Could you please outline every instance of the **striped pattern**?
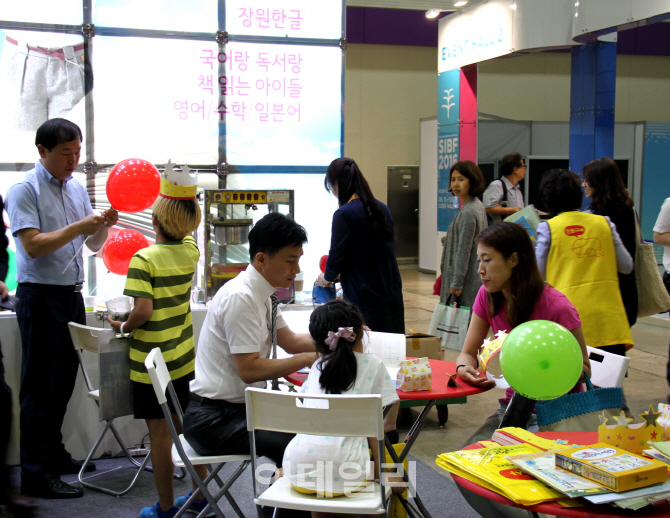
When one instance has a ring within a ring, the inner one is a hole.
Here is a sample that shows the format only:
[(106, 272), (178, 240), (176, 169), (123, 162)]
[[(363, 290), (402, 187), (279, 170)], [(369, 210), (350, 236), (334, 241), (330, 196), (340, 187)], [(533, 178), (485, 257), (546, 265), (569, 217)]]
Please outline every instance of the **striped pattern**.
[(178, 379), (194, 371), (195, 357), (192, 322), (190, 307), (191, 282), (199, 256), (199, 251), (192, 236), (187, 236), (182, 241), (159, 243), (139, 251), (131, 260), (124, 292), (127, 296), (147, 298), (153, 300), (153, 312), (149, 320), (135, 330), (130, 350), (130, 376), (133, 381), (150, 384), (151, 380), (143, 363), (147, 355), (154, 347), (160, 347), (173, 380)]

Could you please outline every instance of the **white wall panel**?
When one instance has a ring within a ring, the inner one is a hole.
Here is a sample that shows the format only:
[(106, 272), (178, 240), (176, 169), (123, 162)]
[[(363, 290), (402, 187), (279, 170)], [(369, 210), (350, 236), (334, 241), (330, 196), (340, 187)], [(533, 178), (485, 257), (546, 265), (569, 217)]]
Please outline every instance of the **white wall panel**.
[(531, 133), (531, 154), (535, 155), (552, 156), (569, 155), (569, 123), (565, 122), (533, 122)]
[(436, 271), (439, 266), (436, 262), (437, 252), (437, 243), (436, 239), (437, 229), (437, 117), (427, 118), (420, 121), (421, 141), (419, 203), (419, 269), (429, 271)]
[(479, 120), (478, 133), (478, 159), (498, 158), (510, 152), (518, 152), (524, 155), (530, 154), (530, 123), (524, 122), (506, 122), (484, 121)]

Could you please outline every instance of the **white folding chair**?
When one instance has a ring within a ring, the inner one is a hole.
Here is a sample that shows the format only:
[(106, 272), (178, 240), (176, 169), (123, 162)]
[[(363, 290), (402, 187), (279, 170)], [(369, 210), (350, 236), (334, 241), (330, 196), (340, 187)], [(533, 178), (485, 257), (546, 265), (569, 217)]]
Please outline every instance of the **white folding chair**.
[[(255, 430), (265, 430), (328, 436), (372, 437), (378, 440), (380, 463), (385, 459), (382, 399), (380, 395), (307, 395), (303, 393), (290, 393), (252, 388), (247, 388), (245, 393), (248, 431), (250, 435), (252, 474), (256, 474)], [(387, 504), (391, 492), (389, 486), (384, 486), (382, 477), (362, 491), (332, 498), (326, 498), (297, 492), (286, 477), (280, 478), (259, 496), (258, 477), (254, 476), (254, 500), (259, 518), (263, 517), (262, 506), (300, 510), (347, 514), (387, 514)], [(327, 400), (329, 408), (308, 408), (299, 403), (302, 398)]]
[[(159, 403), (162, 409), (173, 439), (172, 460), (176, 466), (185, 467), (195, 482), (203, 496), (207, 499), (208, 505), (200, 512), (199, 517), (203, 517), (212, 509), (219, 518), (225, 518), (217, 503), (222, 496), (226, 497), (231, 506), (240, 518), (244, 518), (244, 515), (228, 490), (249, 464), (251, 460), (250, 455), (235, 455), (201, 456), (193, 449), (183, 435), (178, 433), (172, 419), (172, 415), (167, 402), (166, 391), (168, 392), (179, 419), (183, 424), (183, 413), (171, 381), (170, 375), (161, 352), (159, 348), (155, 348), (146, 356), (145, 363)], [(224, 484), (218, 474), (226, 462), (242, 461), (240, 465)], [(198, 491), (193, 491), (190, 497), (174, 518), (179, 518), (190, 506), (198, 496)], [(196, 473), (193, 465), (208, 465), (210, 473), (203, 481)], [(211, 480), (216, 480), (220, 490), (213, 496), (207, 487)]]
[[(107, 421), (85, 460), (78, 477), (82, 486), (114, 496), (122, 496), (126, 494), (134, 487), (140, 474), (143, 470), (152, 471), (146, 466), (150, 457), (148, 453), (141, 463), (134, 459), (120, 436), (113, 423), (115, 418), (133, 414), (133, 408), (130, 381), (128, 350), (127, 343), (117, 342), (111, 342), (115, 337), (114, 330), (87, 326), (73, 322), (69, 322), (70, 335), (79, 360), (82, 372), (88, 391), (88, 396), (96, 402), (100, 412), (100, 421)], [(129, 486), (121, 491), (117, 491), (87, 482), (83, 477), (86, 468), (102, 441), (108, 430), (111, 430), (122, 451), (137, 470)], [(86, 368), (82, 350), (97, 354), (100, 366), (103, 356), (107, 357), (113, 354), (114, 368), (107, 364), (104, 369), (99, 369), (100, 376), (105, 378), (99, 389), (95, 389)]]
[(630, 361), (629, 357), (618, 355), (604, 351), (598, 348), (587, 346), (587, 354), (588, 352), (591, 368), (591, 380), (594, 385), (598, 387), (621, 387)]

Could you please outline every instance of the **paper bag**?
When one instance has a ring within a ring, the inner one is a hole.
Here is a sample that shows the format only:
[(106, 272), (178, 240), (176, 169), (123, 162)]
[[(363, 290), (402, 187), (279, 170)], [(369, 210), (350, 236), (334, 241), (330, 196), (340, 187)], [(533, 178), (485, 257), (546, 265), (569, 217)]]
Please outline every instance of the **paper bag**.
[(466, 307), (460, 307), (456, 304), (450, 305), (446, 305), (442, 303), (438, 303), (434, 311), (428, 331), (428, 334), (440, 337), (443, 349), (461, 350), (466, 336), (470, 317), (470, 308)]
[(428, 390), (432, 390), (432, 373), (428, 357), (418, 358), (404, 360), (399, 363), (400, 369), (397, 375), (396, 388), (406, 392)]

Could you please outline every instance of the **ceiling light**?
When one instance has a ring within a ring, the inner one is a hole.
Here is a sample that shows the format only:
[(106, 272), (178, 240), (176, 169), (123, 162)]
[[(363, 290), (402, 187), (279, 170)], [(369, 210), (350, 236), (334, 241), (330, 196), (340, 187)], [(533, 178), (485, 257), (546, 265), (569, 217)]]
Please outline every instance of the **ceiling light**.
[(439, 9), (431, 9), (425, 12), (426, 19), (427, 18), (436, 18), (442, 11)]
[(454, 7), (460, 7), (465, 6), (468, 2), (468, 0), (459, 0), (454, 3)]

